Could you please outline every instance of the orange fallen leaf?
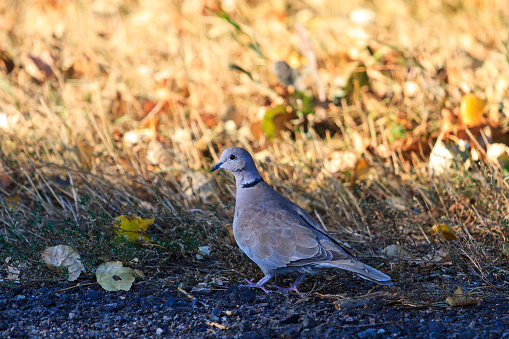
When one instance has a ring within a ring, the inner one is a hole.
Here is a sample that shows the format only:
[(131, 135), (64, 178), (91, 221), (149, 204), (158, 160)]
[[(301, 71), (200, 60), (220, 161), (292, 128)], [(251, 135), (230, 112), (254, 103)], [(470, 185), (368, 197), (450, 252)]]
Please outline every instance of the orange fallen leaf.
[(360, 180), (361, 180), (365, 179), (369, 171), (370, 167), (368, 161), (362, 158), (356, 163), (354, 171), (355, 175), (355, 177)]
[(368, 161), (363, 158), (362, 158), (357, 161), (357, 162), (354, 168), (353, 173), (350, 179), (352, 185), (354, 188), (357, 184), (356, 185), (357, 180), (361, 180), (360, 181), (364, 180), (367, 176), (369, 172), (370, 167)]
[(0, 188), (4, 188), (4, 189), (10, 186), (12, 183), (13, 182), (8, 173), (0, 167)]
[(261, 123), (259, 122), (255, 122), (251, 124), (250, 128), (251, 132), (256, 139), (260, 139), (262, 135), (262, 130)]
[(212, 128), (217, 125), (217, 115), (204, 112), (203, 112), (199, 114), (201, 120), (205, 125), (206, 127), (211, 128)]
[(93, 159), (93, 152), (94, 150), (92, 146), (87, 144), (86, 142), (80, 141), (78, 144), (79, 158), (81, 162), (81, 164), (85, 170), (89, 171), (92, 169)]
[(461, 102), (460, 111), (460, 115), (461, 119), (464, 124), (469, 126), (478, 124), (481, 120), (485, 107), (485, 101), (473, 94), (467, 94), (462, 98)]

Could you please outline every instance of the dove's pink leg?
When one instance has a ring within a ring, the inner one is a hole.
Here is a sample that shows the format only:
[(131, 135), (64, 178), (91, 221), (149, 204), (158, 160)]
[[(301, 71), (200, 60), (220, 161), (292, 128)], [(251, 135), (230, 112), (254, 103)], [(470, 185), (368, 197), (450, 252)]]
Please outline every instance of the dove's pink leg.
[(264, 285), (272, 278), (272, 275), (266, 275), (256, 283), (254, 283), (246, 278), (245, 279), (248, 284), (246, 285), (240, 285), (238, 286), (245, 287), (250, 287), (261, 288), (264, 292), (269, 293), (270, 293), (270, 290), (263, 286)]
[(294, 291), (299, 294), (299, 296), (303, 297), (305, 295), (298, 290), (298, 286), (302, 281), (304, 278), (306, 274), (304, 273), (300, 275), (291, 286), (287, 288), (283, 288), (275, 285), (279, 292), (283, 292), (285, 293), (290, 291)]

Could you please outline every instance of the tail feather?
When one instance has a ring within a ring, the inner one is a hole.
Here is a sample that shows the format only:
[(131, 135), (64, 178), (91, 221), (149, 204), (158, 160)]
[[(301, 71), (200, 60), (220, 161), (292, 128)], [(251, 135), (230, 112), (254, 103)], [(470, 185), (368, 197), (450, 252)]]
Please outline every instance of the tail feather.
[(374, 282), (381, 285), (393, 285), (393, 283), (390, 279), (385, 281), (376, 280), (372, 278), (361, 274), (356, 274), (360, 277), (369, 281)]
[(363, 273), (357, 273), (357, 275), (367, 280), (383, 285), (393, 285), (389, 276), (365, 264), (363, 264), (363, 265), (367, 272), (367, 274)]
[(347, 262), (343, 261), (329, 262), (336, 267), (350, 271), (355, 273), (362, 278), (383, 285), (392, 285), (391, 278), (387, 275), (383, 273), (368, 265), (362, 263), (354, 259)]

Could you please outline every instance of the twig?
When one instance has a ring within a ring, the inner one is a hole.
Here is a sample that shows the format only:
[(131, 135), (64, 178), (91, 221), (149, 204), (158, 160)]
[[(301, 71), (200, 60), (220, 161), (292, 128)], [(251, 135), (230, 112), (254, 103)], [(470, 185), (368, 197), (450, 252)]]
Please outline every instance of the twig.
[(215, 327), (222, 330), (227, 330), (229, 329), (228, 326), (225, 326), (215, 322), (207, 321), (206, 324), (210, 326)]
[(341, 326), (341, 328), (358, 328), (374, 326), (378, 326), (383, 325), (392, 324), (395, 322), (393, 321), (386, 321), (388, 322), (384, 322), (372, 324), (367, 324), (351, 325)]
[(196, 300), (195, 299), (203, 305), (203, 306), (207, 307), (210, 305), (203, 303), (205, 302), (201, 302), (201, 301), (196, 299), (195, 297), (191, 295), (183, 289), (179, 287), (176, 289), (192, 300)]
[(315, 208), (314, 212), (320, 222), (320, 223), (324, 229), (328, 232), (329, 232), (328, 228), (327, 228), (318, 212), (317, 211)]
[(62, 292), (67, 290), (83, 286), (91, 285), (96, 284), (98, 284), (98, 282), (91, 282), (93, 283), (77, 284), (77, 285), (62, 289), (56, 291), (56, 293)]

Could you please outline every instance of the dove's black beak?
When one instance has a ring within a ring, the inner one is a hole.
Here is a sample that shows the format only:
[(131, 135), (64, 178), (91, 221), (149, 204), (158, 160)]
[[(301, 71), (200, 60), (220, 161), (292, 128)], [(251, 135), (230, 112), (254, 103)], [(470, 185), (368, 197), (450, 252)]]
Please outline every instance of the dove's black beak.
[(220, 167), (223, 163), (221, 162), (219, 162), (213, 166), (210, 170), (210, 172), (212, 172), (220, 168)]

